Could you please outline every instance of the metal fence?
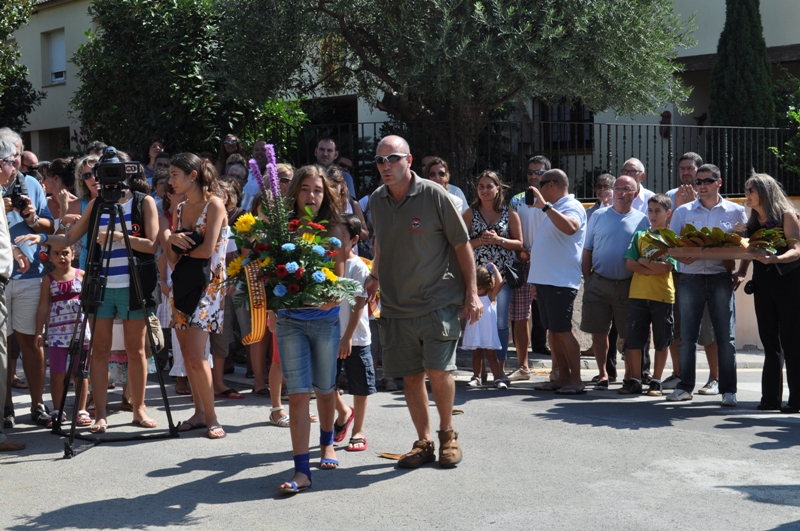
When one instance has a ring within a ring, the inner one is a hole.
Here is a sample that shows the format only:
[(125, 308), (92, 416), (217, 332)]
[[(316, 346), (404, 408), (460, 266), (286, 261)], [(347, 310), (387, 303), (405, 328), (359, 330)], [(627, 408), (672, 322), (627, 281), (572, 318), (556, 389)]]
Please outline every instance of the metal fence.
[[(625, 161), (632, 157), (640, 158), (646, 170), (645, 187), (657, 192), (666, 191), (678, 185), (677, 161), (683, 153), (691, 151), (700, 155), (704, 161), (718, 165), (723, 175), (722, 194), (729, 196), (743, 195), (744, 182), (751, 171), (767, 173), (779, 180), (790, 195), (800, 194), (800, 176), (785, 170), (769, 148), (774, 145), (780, 149), (797, 131), (772, 128), (743, 128), (642, 124), (511, 121), (492, 121), (478, 134), (470, 150), (473, 161), (461, 175), (453, 175), (450, 181), (462, 187), (468, 195), (474, 194), (473, 177), (486, 168), (494, 170), (517, 191), (525, 186), (525, 173), (528, 157), (535, 155), (545, 155), (569, 176), (573, 193), (580, 199), (589, 200), (593, 197), (593, 181), (602, 172), (618, 175)], [(460, 151), (448, 138), (453, 138), (456, 125), (447, 123), (400, 125), (390, 122), (309, 125), (284, 134), (284, 158), (296, 165), (314, 162), (314, 150), (317, 139), (328, 136), (336, 140), (340, 155), (352, 159), (358, 195), (369, 192), (380, 181), (372, 161), (377, 141), (389, 134), (399, 134), (407, 139), (418, 163), (425, 154), (436, 154), (451, 163)]]

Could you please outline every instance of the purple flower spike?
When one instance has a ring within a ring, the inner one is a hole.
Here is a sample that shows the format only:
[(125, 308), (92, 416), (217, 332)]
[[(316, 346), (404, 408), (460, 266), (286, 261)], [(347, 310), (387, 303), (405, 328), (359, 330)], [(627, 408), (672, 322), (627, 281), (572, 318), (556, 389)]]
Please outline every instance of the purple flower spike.
[(265, 148), (267, 163), (266, 168), (269, 184), (273, 197), (280, 197), (280, 190), (278, 184), (278, 176), (276, 160), (274, 146), (271, 144), (265, 144)]
[(264, 182), (263, 177), (257, 163), (256, 159), (249, 159), (249, 165), (250, 169), (260, 189), (264, 189)]

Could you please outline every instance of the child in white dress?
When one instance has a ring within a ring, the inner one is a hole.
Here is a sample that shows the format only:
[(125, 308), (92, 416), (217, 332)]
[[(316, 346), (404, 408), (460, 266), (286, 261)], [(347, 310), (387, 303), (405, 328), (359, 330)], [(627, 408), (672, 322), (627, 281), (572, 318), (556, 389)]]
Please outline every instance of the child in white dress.
[(477, 267), (476, 274), (478, 293), (484, 308), (481, 318), (474, 324), (467, 323), (462, 342), (462, 348), (466, 350), (473, 350), (473, 375), (468, 387), (479, 387), (481, 383), (481, 375), (483, 371), (483, 358), (486, 357), (494, 377), (494, 386), (500, 389), (507, 389), (508, 385), (495, 352), (502, 347), (497, 330), (497, 315), (496, 298), (502, 287), (503, 280), (495, 265), (490, 263), (485, 267)]

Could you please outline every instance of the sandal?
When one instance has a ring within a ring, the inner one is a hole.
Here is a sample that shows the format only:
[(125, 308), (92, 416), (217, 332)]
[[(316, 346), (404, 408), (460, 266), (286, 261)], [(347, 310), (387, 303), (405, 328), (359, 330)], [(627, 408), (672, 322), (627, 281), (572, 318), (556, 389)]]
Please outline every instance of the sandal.
[(222, 392), (214, 394), (215, 398), (245, 399), (245, 396), (232, 388), (228, 388), (228, 389)]
[[(225, 438), (227, 434), (224, 431), (222, 427), (218, 425), (215, 425), (207, 428), (207, 435), (209, 439), (220, 439)], [(220, 436), (215, 433), (219, 432), (217, 431), (222, 432)]]
[(282, 427), (289, 427), (290, 418), (289, 415), (282, 414), (278, 420), (274, 420), (272, 413), (282, 411), (284, 410), (283, 406), (278, 406), (270, 408), (270, 413), (268, 423), (275, 426)]
[[(368, 442), (366, 438), (353, 438), (351, 437), (348, 445), (345, 450), (349, 452), (358, 452), (367, 450), (368, 446)], [(354, 445), (360, 445), (362, 446), (358, 448), (355, 448)]]
[(343, 441), (350, 426), (354, 420), (354, 411), (351, 411), (351, 415), (347, 420), (344, 425), (339, 425), (334, 422), (334, 442), (339, 442)]
[(157, 421), (153, 419), (147, 419), (137, 420), (135, 419), (130, 423), (134, 426), (145, 428), (149, 429), (157, 427)]
[(105, 434), (106, 432), (108, 427), (104, 420), (103, 422), (102, 420), (103, 424), (100, 424), (96, 422), (95, 424), (91, 425), (90, 430), (91, 433), (96, 434)]
[(77, 426), (83, 427), (91, 425), (92, 422), (91, 417), (86, 410), (79, 410), (77, 417)]
[(27, 383), (18, 377), (14, 377), (10, 385), (11, 388), (20, 390), (24, 390), (29, 389), (29, 387)]

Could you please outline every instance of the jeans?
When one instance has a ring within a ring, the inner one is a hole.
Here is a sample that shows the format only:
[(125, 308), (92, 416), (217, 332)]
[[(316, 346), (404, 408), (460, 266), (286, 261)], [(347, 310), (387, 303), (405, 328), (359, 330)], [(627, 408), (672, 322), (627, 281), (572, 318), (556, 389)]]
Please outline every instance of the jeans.
[(278, 314), (276, 320), (278, 345), (282, 371), (286, 380), (287, 394), (308, 393), (313, 389), (319, 394), (328, 394), (334, 390), (337, 373), (338, 348), (340, 336), (339, 314), (327, 318), (312, 320), (301, 320)]
[(508, 355), (509, 333), (509, 314), (512, 290), (508, 284), (504, 284), (497, 296), (497, 329), (501, 345), (501, 349), (497, 351), (496, 355), (498, 360), (506, 360)]
[(735, 326), (734, 296), (730, 272), (707, 275), (689, 274), (683, 273), (680, 284), (679, 310), (681, 314), (681, 340), (679, 349), (680, 381), (678, 388), (691, 393), (694, 389), (696, 381), (696, 346), (705, 305), (707, 303), (719, 352), (719, 381), (720, 393), (736, 393), (737, 389), (736, 358), (734, 330)]

